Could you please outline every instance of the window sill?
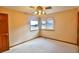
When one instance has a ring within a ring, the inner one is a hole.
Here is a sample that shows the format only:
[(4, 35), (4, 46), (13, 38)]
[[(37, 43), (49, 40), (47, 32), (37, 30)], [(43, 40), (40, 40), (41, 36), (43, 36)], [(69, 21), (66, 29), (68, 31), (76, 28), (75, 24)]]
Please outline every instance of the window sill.
[(35, 31), (39, 31), (39, 29), (37, 30), (30, 30), (30, 32)]
[(42, 29), (40, 30), (51, 31), (56, 31), (53, 29)]

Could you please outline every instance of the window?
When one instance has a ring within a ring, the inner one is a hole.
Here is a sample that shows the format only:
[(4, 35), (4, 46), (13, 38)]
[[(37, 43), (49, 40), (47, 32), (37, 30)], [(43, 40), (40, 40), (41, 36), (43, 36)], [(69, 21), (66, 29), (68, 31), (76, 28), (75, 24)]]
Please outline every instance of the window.
[(42, 29), (46, 29), (46, 21), (44, 20), (40, 22), (43, 22), (41, 23), (41, 27)]
[[(31, 32), (33, 30), (45, 29), (46, 30), (54, 30), (54, 19), (53, 18), (41, 19), (34, 16), (30, 17), (30, 28)], [(40, 19), (40, 20), (39, 21), (39, 19)]]
[(54, 30), (54, 20), (51, 18), (46, 19), (48, 20), (44, 20), (40, 21), (43, 23), (41, 25), (41, 29), (50, 30)]
[(35, 16), (31, 16), (30, 18), (29, 16), (30, 24), (30, 28), (31, 32), (33, 30), (38, 30), (39, 29), (38, 22), (38, 18)]
[(47, 23), (47, 29), (53, 30), (54, 28), (54, 20), (52, 18), (48, 18), (47, 21), (46, 25)]
[(39, 29), (38, 26), (38, 21), (34, 20), (31, 20), (30, 23), (30, 30), (38, 30)]

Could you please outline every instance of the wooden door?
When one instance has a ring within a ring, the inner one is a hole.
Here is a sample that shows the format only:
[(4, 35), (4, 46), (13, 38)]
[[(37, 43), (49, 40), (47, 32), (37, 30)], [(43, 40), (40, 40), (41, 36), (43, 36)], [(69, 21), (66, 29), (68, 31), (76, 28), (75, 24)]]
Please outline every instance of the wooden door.
[(77, 31), (77, 43), (79, 47), (79, 12), (78, 15), (78, 20)]
[(0, 13), (0, 52), (1, 52), (5, 51), (9, 49), (9, 39), (8, 26), (8, 16), (9, 15)]
[(77, 39), (78, 51), (79, 53), (79, 11), (78, 14), (78, 19), (77, 30)]

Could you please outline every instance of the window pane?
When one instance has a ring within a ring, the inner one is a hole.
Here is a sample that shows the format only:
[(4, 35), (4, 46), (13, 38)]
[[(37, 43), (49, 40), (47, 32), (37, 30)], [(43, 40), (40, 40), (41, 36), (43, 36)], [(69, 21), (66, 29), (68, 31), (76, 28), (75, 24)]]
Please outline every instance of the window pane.
[(47, 22), (47, 29), (54, 29), (54, 20), (48, 19)]
[(46, 29), (46, 21), (41, 21), (42, 23), (41, 29), (42, 27), (42, 29)]
[(35, 30), (39, 29), (38, 26), (38, 21), (33, 20), (32, 19), (30, 23), (31, 27), (31, 30)]

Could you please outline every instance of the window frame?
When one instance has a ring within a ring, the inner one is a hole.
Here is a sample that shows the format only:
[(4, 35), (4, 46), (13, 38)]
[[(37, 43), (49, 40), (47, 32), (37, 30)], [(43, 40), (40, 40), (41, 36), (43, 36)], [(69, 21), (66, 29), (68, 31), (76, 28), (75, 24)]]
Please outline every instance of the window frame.
[(48, 29), (47, 26), (48, 17), (46, 20), (46, 30), (49, 30), (54, 31), (55, 29), (55, 22), (54, 18), (51, 18), (53, 24), (54, 24), (52, 29)]
[[(47, 20), (41, 20), (41, 29), (44, 30), (47, 28)], [(42, 28), (42, 21), (45, 21), (46, 23), (46, 28)]]
[(41, 30), (53, 31), (55, 30), (55, 19), (51, 18), (53, 20), (54, 26), (53, 24), (53, 29), (48, 29), (47, 27), (47, 23), (48, 19), (47, 21), (48, 17), (46, 20), (42, 20), (44, 21), (46, 21), (46, 29), (42, 29), (42, 21), (41, 19)]
[[(35, 31), (39, 30), (37, 31), (41, 30), (54, 31), (55, 29), (55, 19), (50, 17), (51, 18), (46, 18), (43, 20), (42, 19), (42, 18), (35, 17), (35, 19), (30, 19), (29, 22), (29, 27), (30, 31)], [(31, 22), (32, 21), (37, 21), (39, 23), (37, 25), (38, 29), (31, 30), (31, 25), (32, 27)], [(53, 28), (52, 29), (48, 29), (47, 27), (47, 23), (48, 19), (51, 19), (53, 24)], [(47, 21), (46, 22), (46, 28), (44, 30), (42, 27), (42, 21)]]
[[(35, 31), (39, 30), (39, 20), (30, 20), (30, 31)], [(31, 30), (31, 25), (32, 27), (31, 22), (32, 21), (38, 21), (38, 26), (37, 24), (38, 29)]]

